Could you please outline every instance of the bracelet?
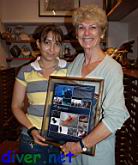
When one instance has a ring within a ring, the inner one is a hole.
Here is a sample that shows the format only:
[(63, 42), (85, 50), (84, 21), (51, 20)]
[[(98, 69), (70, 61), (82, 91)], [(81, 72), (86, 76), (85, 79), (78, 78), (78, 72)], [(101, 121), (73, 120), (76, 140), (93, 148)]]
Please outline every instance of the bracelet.
[(32, 131), (35, 130), (39, 130), (34, 126), (32, 127), (31, 128), (27, 130), (28, 135), (32, 138), (33, 138), (31, 134)]

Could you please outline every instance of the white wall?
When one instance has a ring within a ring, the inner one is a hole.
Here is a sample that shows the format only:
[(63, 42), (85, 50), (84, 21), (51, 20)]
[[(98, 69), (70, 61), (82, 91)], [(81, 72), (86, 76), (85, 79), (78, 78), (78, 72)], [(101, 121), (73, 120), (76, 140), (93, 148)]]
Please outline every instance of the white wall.
[[(23, 22), (28, 23), (36, 23), (53, 22), (63, 22), (65, 21), (64, 18), (56, 17), (39, 17), (38, 4), (38, 0), (1, 0), (2, 10), (2, 22), (7, 23), (19, 23)], [(87, 4), (91, 4), (89, 3), (94, 2), (102, 6), (102, 1), (100, 0), (81, 0), (80, 3), (82, 5)], [(68, 19), (66, 18), (66, 21), (70, 21), (72, 20), (68, 18)]]
[(130, 54), (129, 57), (131, 58), (135, 57), (133, 58), (138, 58), (138, 9), (134, 11), (129, 15), (130, 16), (125, 19), (125, 21), (126, 19), (128, 23), (129, 21), (128, 28), (128, 39), (130, 40), (134, 40), (135, 42), (133, 46), (133, 52), (134, 50), (133, 54)]
[(113, 47), (118, 48), (122, 43), (126, 41), (127, 43), (128, 39), (128, 24), (123, 22), (124, 23), (120, 22), (109, 22), (108, 33), (108, 40), (107, 44), (108, 42), (108, 47)]
[[(130, 17), (129, 15), (129, 19), (127, 18), (121, 22), (110, 22), (109, 25), (108, 35), (108, 39), (107, 44), (108, 42), (108, 47), (116, 47), (118, 48), (122, 43), (127, 42), (133, 40), (135, 41), (133, 45), (132, 46), (133, 53), (128, 53), (128, 58), (133, 59), (134, 59), (138, 58), (138, 29), (137, 31), (138, 27), (138, 17), (136, 16), (132, 16)], [(138, 14), (138, 9), (137, 11), (137, 16)]]
[(39, 17), (38, 8), (38, 0), (1, 0), (3, 1), (2, 20), (4, 23), (8, 22), (8, 23), (12, 22), (13, 23), (24, 23), (22, 22), (29, 23), (33, 23), (50, 22), (62, 22), (65, 20), (62, 18), (56, 18), (56, 19), (53, 17)]

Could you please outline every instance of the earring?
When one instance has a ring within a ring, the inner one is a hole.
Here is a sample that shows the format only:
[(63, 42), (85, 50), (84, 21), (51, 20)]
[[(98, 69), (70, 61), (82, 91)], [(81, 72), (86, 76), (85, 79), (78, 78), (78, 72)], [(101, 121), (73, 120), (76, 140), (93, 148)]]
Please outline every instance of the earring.
[(104, 37), (103, 33), (100, 38), (103, 39)]

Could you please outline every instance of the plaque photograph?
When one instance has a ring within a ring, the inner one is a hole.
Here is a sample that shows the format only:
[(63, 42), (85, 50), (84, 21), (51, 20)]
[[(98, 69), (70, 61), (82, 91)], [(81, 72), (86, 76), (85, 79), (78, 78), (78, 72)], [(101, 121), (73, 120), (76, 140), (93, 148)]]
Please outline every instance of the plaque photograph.
[[(42, 136), (44, 136), (46, 140), (45, 142), (57, 146), (61, 145), (68, 141), (73, 141), (75, 142), (86, 136), (97, 124), (100, 120), (100, 117), (102, 113), (101, 106), (101, 101), (103, 89), (103, 85), (104, 83), (103, 79), (84, 78), (70, 77), (63, 77), (51, 76), (49, 80), (45, 108), (42, 126), (41, 132)], [(95, 147), (90, 148), (85, 154), (94, 155)]]

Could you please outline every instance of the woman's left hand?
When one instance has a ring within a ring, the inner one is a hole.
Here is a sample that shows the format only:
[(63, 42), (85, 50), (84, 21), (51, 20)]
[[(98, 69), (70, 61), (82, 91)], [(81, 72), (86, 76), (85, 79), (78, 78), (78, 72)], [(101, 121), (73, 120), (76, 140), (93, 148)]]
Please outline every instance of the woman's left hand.
[(82, 151), (81, 147), (79, 142), (69, 142), (65, 143), (65, 144), (61, 146), (61, 150), (63, 151), (65, 155), (69, 153), (70, 152), (75, 155), (77, 155), (81, 153)]

